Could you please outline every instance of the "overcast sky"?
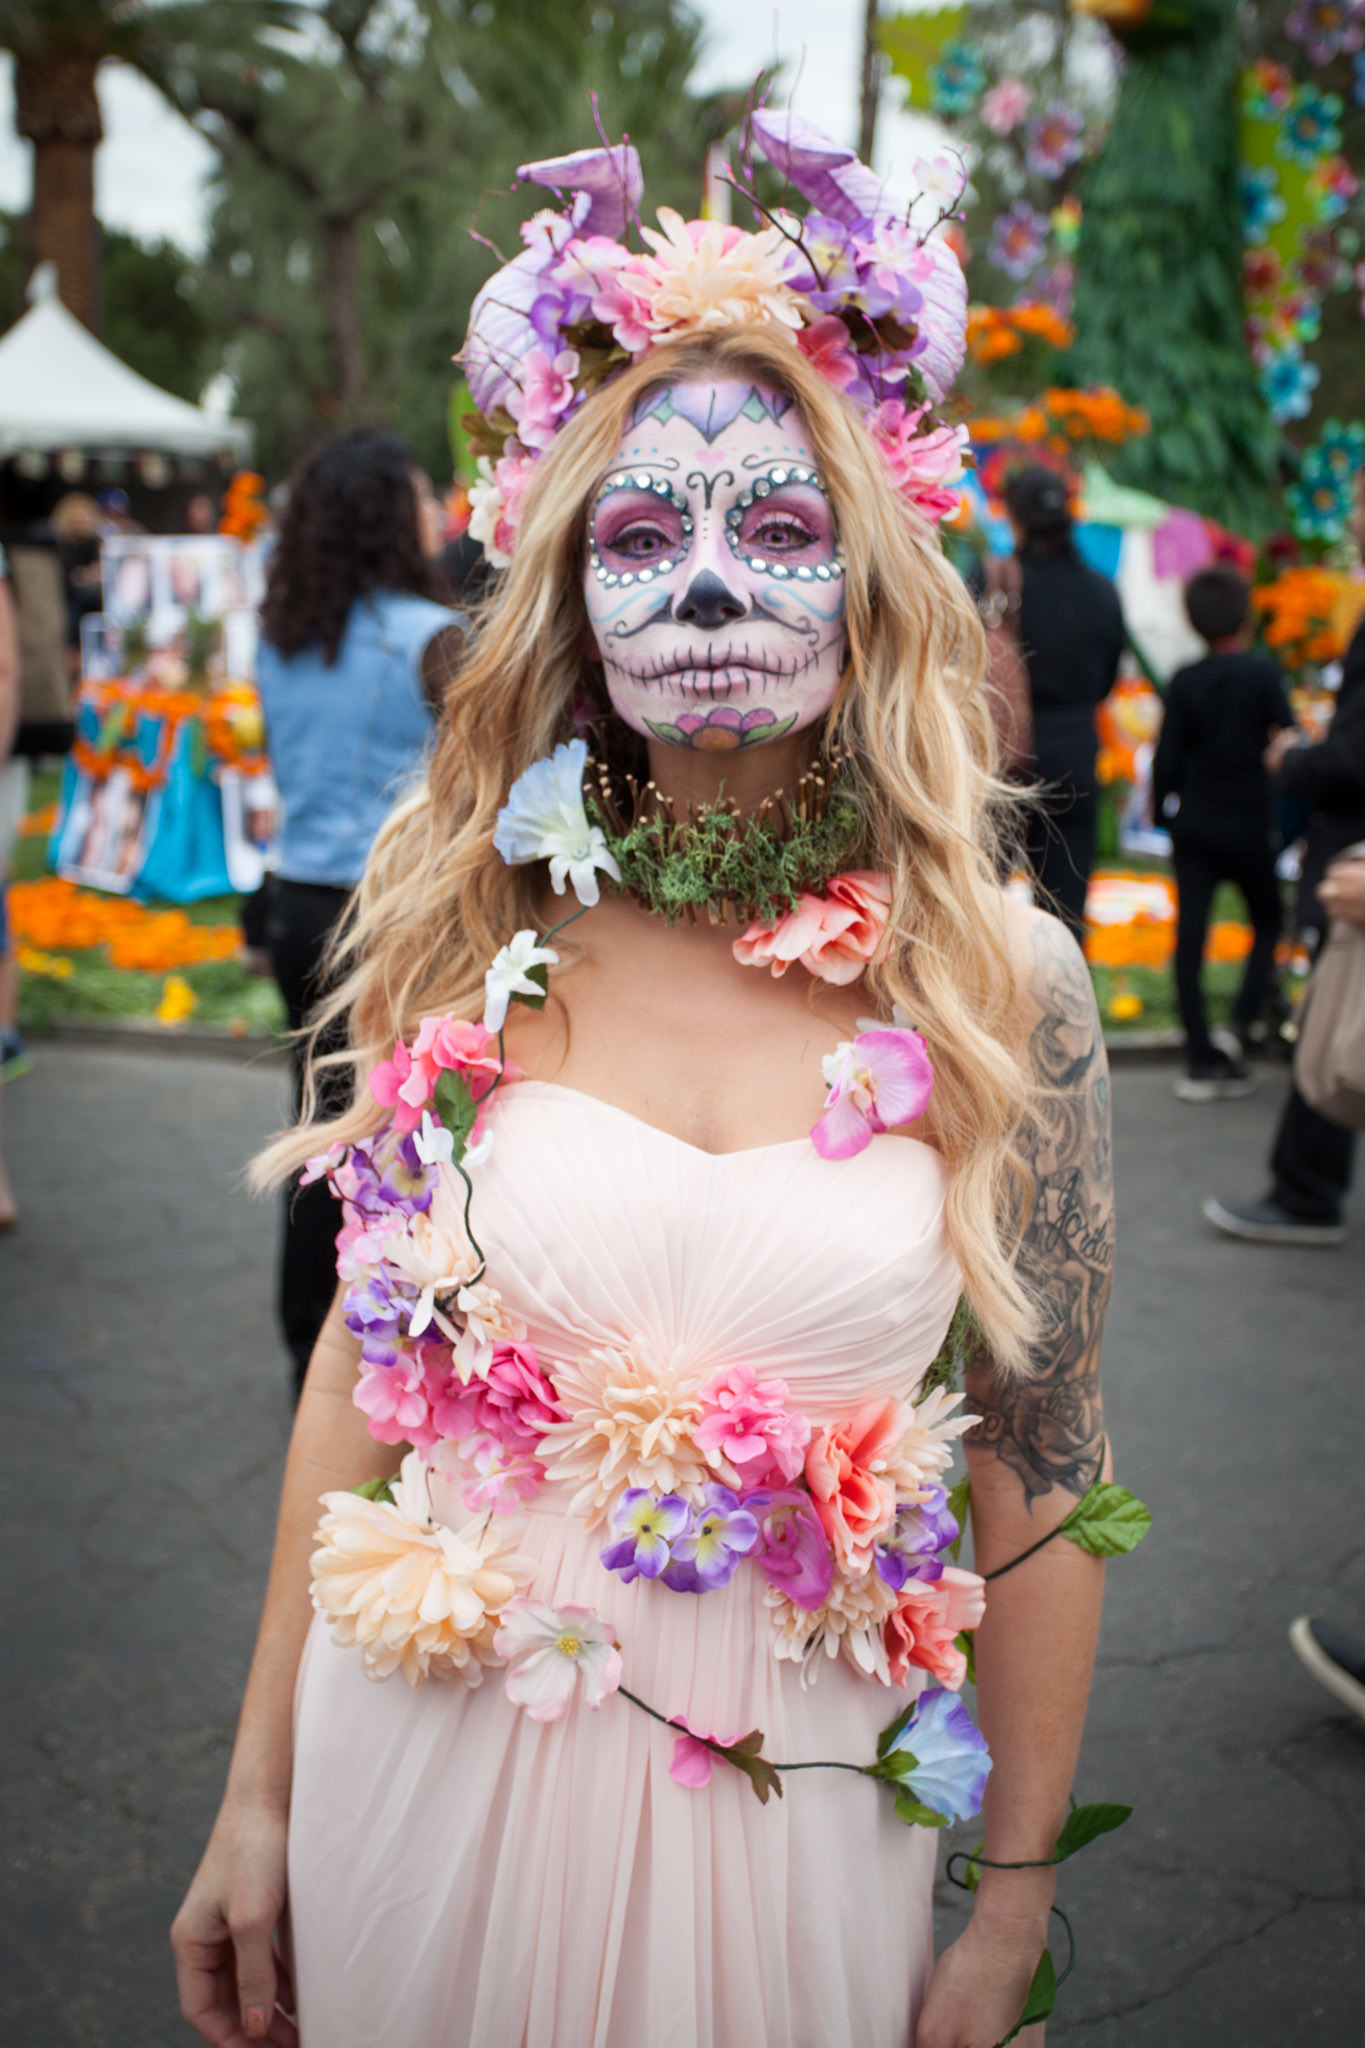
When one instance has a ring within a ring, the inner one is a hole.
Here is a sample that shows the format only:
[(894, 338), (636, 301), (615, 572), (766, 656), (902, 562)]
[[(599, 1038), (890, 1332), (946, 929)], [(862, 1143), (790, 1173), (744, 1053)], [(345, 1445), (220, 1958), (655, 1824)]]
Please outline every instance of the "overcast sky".
[[(841, 140), (856, 142), (858, 81), (864, 0), (693, 0), (708, 25), (708, 47), (696, 81), (702, 87), (752, 78), (776, 53), (787, 62), (786, 80), (794, 80), (804, 52), (804, 68), (793, 99), (798, 110)], [(105, 66), (98, 85), (106, 137), (96, 156), (96, 204), (102, 221), (148, 238), (165, 236), (194, 251), (203, 244), (202, 183), (212, 160), (209, 148), (137, 75), (123, 67)], [(884, 102), (879, 129), (877, 161), (893, 192), (908, 189), (916, 158), (933, 151), (935, 129), (929, 124), (902, 116)], [(0, 208), (20, 212), (28, 207), (30, 148), (15, 137), (10, 59), (0, 59)]]

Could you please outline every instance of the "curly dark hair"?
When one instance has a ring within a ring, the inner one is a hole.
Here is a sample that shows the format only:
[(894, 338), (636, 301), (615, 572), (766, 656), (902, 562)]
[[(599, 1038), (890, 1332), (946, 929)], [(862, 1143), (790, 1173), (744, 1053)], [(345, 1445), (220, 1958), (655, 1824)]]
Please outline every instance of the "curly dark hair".
[(440, 590), (438, 571), (422, 551), (414, 483), (421, 466), (400, 438), (388, 432), (360, 428), (323, 444), (301, 460), (289, 479), (287, 500), (269, 567), (260, 618), (262, 636), (285, 657), (312, 647), (320, 650), (327, 665), (334, 664), (354, 602), (386, 589), (438, 597)]

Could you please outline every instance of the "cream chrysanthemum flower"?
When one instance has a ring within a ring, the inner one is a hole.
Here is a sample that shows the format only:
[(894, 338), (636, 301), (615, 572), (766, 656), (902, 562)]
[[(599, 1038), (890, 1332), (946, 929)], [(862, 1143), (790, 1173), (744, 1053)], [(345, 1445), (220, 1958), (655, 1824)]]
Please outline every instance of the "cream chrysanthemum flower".
[(776, 1633), (773, 1652), (779, 1661), (791, 1661), (800, 1667), (802, 1686), (807, 1687), (818, 1679), (820, 1649), (830, 1661), (842, 1654), (863, 1674), (889, 1684), (887, 1655), (881, 1626), (897, 1605), (897, 1597), (875, 1570), (850, 1578), (836, 1572), (828, 1598), (821, 1608), (809, 1611), (794, 1604), (777, 1586), (767, 1586), (764, 1596)]
[(717, 222), (687, 223), (672, 208), (658, 208), (661, 232), (642, 227), (641, 234), (653, 253), (629, 264), (625, 281), (648, 306), (649, 327), (657, 338), (752, 324), (788, 329), (792, 339), (803, 323), (798, 297), (785, 282), (785, 272), (792, 257), (792, 242), (775, 226), (755, 235)]
[(360, 1647), (367, 1676), (381, 1681), (400, 1669), (413, 1689), (429, 1678), (460, 1673), (471, 1687), (480, 1685), (484, 1666), (501, 1664), (492, 1644), (505, 1606), (532, 1583), (534, 1561), (516, 1553), (520, 1524), (498, 1517), (481, 1517), (457, 1532), (432, 1522), (425, 1466), (418, 1452), (410, 1452), (391, 1486), (393, 1504), (333, 1491), (321, 1497), (325, 1511), (316, 1533), (321, 1547), (311, 1557), (313, 1606), (331, 1623), (335, 1643)]
[(603, 1346), (579, 1361), (554, 1368), (555, 1389), (569, 1419), (545, 1429), (541, 1454), (551, 1480), (577, 1488), (568, 1512), (589, 1512), (591, 1527), (600, 1523), (618, 1497), (631, 1486), (694, 1497), (712, 1475), (691, 1434), (701, 1413), (696, 1393), (678, 1389), (673, 1373), (659, 1360), (645, 1340), (637, 1337), (623, 1350)]
[(974, 1414), (961, 1415), (953, 1413), (966, 1396), (939, 1386), (928, 1393), (909, 1412), (909, 1425), (884, 1461), (884, 1469), (894, 1483), (901, 1502), (922, 1500), (948, 1470), (953, 1459), (953, 1444), (980, 1419)]

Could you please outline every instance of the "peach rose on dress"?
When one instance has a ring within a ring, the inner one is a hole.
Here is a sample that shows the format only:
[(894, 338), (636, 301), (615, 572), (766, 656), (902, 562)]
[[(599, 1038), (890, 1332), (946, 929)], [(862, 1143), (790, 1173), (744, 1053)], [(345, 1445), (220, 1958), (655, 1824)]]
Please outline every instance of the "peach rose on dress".
[(780, 978), (795, 959), (816, 976), (839, 986), (854, 982), (882, 950), (891, 901), (889, 877), (873, 871), (853, 871), (833, 877), (822, 896), (803, 891), (792, 909), (770, 926), (762, 920), (754, 920), (732, 946), (739, 963), (759, 967), (767, 965), (775, 978)]
[(864, 1404), (844, 1425), (814, 1429), (806, 1457), (805, 1474), (816, 1512), (841, 1569), (848, 1575), (862, 1575), (872, 1568), (875, 1542), (890, 1526), (896, 1511), (896, 1491), (885, 1464), (904, 1432), (906, 1419), (903, 1403), (890, 1397)]
[(968, 1670), (965, 1655), (955, 1644), (956, 1629), (952, 1625), (953, 1597), (940, 1580), (931, 1584), (911, 1578), (905, 1585), (883, 1627), (890, 1683), (903, 1685), (912, 1665), (926, 1670), (950, 1691), (959, 1691)]

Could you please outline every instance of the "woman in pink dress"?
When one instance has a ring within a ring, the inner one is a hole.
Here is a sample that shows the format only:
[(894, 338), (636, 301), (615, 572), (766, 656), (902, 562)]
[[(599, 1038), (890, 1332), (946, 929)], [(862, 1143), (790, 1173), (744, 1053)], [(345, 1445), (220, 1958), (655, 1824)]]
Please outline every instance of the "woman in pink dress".
[[(184, 2015), (217, 2048), (263, 2039), (329, 2048), (991, 2048), (1016, 2024), (1042, 1950), (1098, 1627), (1103, 1565), (1068, 1543), (1044, 1543), (1104, 1464), (1096, 1363), (1113, 1247), (1105, 1061), (1085, 964), (1060, 923), (1003, 897), (993, 867), (991, 746), (978, 622), (932, 528), (954, 501), (960, 437), (934, 417), (961, 354), (963, 284), (947, 247), (886, 214), (869, 172), (786, 117), (758, 117), (756, 140), (812, 202), (813, 217), (742, 232), (665, 216), (633, 256), (618, 239), (640, 193), (631, 150), (595, 151), (523, 174), (577, 192), (570, 214), (543, 216), (476, 306), (464, 359), (492, 447), (475, 524), (507, 575), (448, 703), (430, 779), (379, 835), (342, 964), (358, 1089), (346, 1116), (287, 1135), (266, 1158), (276, 1176), (316, 1154), (343, 1202), (339, 1296), (312, 1360), (289, 1456), (274, 1564), (222, 1811), (173, 1933)], [(983, 1790), (988, 1859), (968, 1926), (936, 1963), (930, 1906), (938, 1825), (976, 1811)], [(1023, 1561), (992, 1589), (952, 1561), (947, 1466), (965, 1430), (976, 1572)], [(958, 1701), (974, 1626), (978, 1715), (990, 1758)]]

